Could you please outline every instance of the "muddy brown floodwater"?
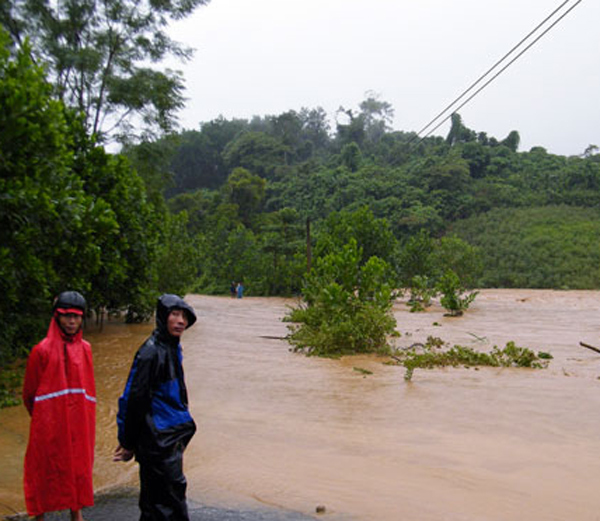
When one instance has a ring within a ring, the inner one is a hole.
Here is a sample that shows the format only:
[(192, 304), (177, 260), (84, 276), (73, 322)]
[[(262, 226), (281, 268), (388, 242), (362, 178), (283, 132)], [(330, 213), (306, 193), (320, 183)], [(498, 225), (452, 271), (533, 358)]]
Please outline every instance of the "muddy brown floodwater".
[[(372, 356), (348, 357), (338, 360), (310, 358), (291, 352), (282, 337), (288, 332), (281, 318), (295, 301), (275, 298), (188, 297), (200, 315), (197, 325), (184, 335), (184, 362), (192, 411), (200, 428), (184, 457), (191, 499), (207, 504), (246, 507), (263, 503), (313, 515), (316, 505), (326, 505), (325, 518), (368, 521), (595, 520), (600, 518), (600, 355), (579, 346), (579, 341), (600, 345), (600, 291), (484, 290), (463, 318), (444, 318), (442, 309), (433, 305), (426, 313), (410, 314), (402, 301), (394, 307), (400, 333), (399, 347), (425, 340), (430, 335), (486, 351), (514, 339), (517, 345), (550, 352), (554, 357), (547, 370), (480, 368), (416, 369), (412, 382), (403, 381), (403, 367), (384, 365), (385, 359)], [(137, 483), (135, 464), (113, 464), (110, 457), (116, 443), (115, 408), (135, 350), (151, 330), (151, 325), (131, 326), (111, 324), (101, 333), (90, 331), (85, 335), (93, 343), (98, 391), (98, 419), (95, 485), (98, 490)], [(0, 411), (0, 515), (22, 510), (22, 460), (27, 438), (28, 420), (23, 406)]]

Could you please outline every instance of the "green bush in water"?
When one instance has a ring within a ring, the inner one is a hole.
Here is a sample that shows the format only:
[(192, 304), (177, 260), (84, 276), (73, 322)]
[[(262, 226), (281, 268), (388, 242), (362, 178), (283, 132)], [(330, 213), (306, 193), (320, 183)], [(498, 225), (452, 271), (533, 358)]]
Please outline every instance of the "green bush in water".
[(361, 266), (362, 251), (357, 247), (356, 240), (352, 239), (342, 249), (334, 251), (317, 260), (316, 266), (307, 277), (303, 291), (304, 301), (300, 306), (289, 313), (288, 319), (297, 323), (288, 326), (291, 332), (288, 339), (296, 351), (302, 350), (311, 355), (335, 357), (347, 354), (377, 352), (389, 352), (388, 336), (395, 334), (396, 321), (391, 312), (394, 296), (394, 292), (387, 282), (386, 272), (390, 269), (386, 262), (376, 257), (372, 257)]

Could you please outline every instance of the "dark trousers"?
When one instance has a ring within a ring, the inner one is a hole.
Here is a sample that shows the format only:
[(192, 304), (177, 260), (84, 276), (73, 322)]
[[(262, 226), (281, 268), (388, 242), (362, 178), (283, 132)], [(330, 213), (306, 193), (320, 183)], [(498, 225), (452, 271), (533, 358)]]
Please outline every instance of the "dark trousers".
[(187, 483), (183, 471), (183, 445), (177, 444), (172, 451), (161, 457), (138, 458), (140, 470), (140, 492), (139, 505), (141, 512), (140, 521), (189, 521), (186, 499), (186, 491)]

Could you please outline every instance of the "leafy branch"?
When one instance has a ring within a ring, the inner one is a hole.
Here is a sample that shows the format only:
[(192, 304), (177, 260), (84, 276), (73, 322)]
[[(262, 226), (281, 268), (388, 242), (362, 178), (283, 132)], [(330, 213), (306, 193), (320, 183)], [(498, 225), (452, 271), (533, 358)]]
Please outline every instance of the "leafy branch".
[(430, 336), (425, 344), (416, 344), (404, 350), (398, 351), (391, 357), (405, 367), (406, 371), (404, 377), (406, 381), (411, 381), (415, 368), (430, 369), (436, 367), (456, 367), (460, 366), (471, 367), (483, 366), (498, 367), (517, 367), (537, 369), (546, 368), (552, 356), (548, 353), (542, 352), (537, 353), (527, 348), (517, 346), (513, 341), (508, 342), (504, 348), (500, 349), (496, 346), (488, 353), (476, 351), (471, 348), (458, 345), (450, 347), (439, 338)]

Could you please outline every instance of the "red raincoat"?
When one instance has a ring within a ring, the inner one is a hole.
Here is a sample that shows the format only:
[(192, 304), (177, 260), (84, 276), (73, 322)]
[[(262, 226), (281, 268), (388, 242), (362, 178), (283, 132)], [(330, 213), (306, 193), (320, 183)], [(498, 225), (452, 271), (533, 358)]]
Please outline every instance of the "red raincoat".
[(65, 336), (53, 317), (46, 338), (33, 348), (28, 360), (23, 390), (23, 401), (31, 416), (30, 432), (24, 467), (24, 486), (26, 505), (29, 514), (35, 516), (47, 512), (68, 509), (76, 510), (93, 505), (93, 486), (92, 477), (95, 436), (95, 415), (96, 397), (91, 348), (90, 344), (83, 339), (81, 330), (72, 338)]

